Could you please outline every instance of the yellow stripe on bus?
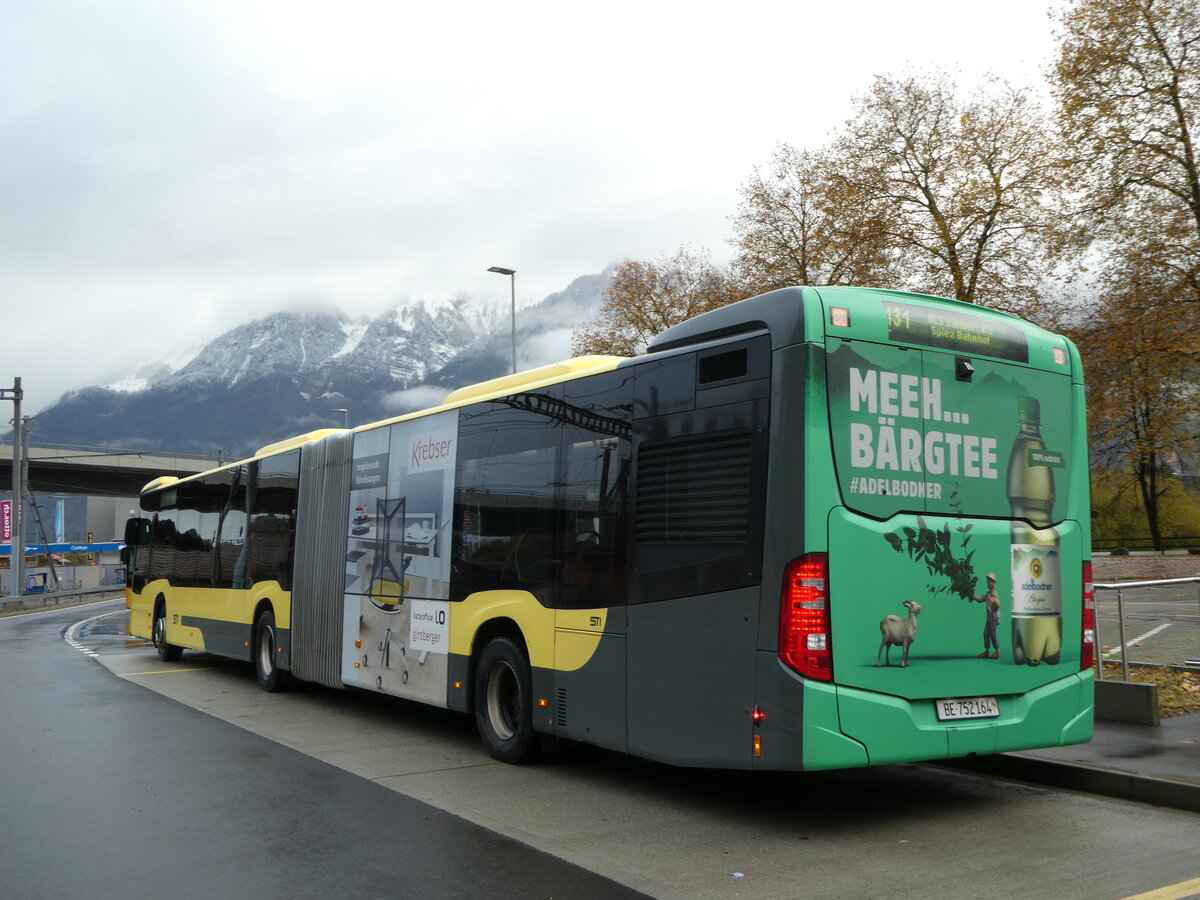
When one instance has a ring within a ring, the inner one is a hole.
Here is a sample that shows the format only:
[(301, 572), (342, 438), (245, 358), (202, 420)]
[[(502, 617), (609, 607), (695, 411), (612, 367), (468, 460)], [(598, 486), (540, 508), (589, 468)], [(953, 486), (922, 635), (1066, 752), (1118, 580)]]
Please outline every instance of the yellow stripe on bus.
[(517, 625), (525, 639), (531, 665), (540, 668), (574, 671), (580, 669), (591, 659), (599, 645), (608, 613), (608, 609), (568, 610), (555, 610), (542, 606), (530, 592), (514, 590), (496, 590), (472, 594), (463, 601), (450, 604), (449, 650), (452, 654), (471, 655), (477, 633), (486, 622), (499, 618), (508, 618)]

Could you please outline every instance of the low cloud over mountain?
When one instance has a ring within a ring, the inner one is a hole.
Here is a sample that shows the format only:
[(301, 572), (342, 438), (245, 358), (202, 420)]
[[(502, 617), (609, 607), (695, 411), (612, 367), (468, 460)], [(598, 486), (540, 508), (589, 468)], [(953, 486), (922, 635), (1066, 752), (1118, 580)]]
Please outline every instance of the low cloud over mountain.
[[(508, 308), (475, 309), (467, 299), (460, 298), (434, 310), (420, 304), (392, 308), (372, 320), (351, 321), (331, 312), (281, 313), (235, 328), (214, 340), (185, 362), (154, 361), (111, 385), (71, 391), (36, 417), (36, 434), (53, 435), (55, 441), (140, 449), (247, 456), (263, 445), (318, 428), (341, 426), (345, 408), (351, 425), (363, 424), (438, 404), (450, 390), (510, 373), (512, 365), (510, 318)], [(517, 313), (517, 365), (523, 370), (569, 357), (571, 331), (597, 313), (609, 273), (579, 277), (563, 291)]]

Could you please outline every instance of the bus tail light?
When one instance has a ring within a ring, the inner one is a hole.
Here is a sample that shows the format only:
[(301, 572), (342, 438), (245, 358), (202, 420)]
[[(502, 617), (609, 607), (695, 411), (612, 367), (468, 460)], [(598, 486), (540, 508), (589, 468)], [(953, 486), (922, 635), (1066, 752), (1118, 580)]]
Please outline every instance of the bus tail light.
[(778, 654), (784, 663), (805, 677), (823, 681), (833, 681), (828, 586), (828, 556), (824, 553), (809, 553), (793, 561), (786, 569), (781, 604)]
[(1093, 569), (1091, 561), (1084, 561), (1083, 566), (1083, 604), (1081, 624), (1082, 633), (1080, 671), (1090, 670), (1095, 664), (1095, 595), (1093, 581)]

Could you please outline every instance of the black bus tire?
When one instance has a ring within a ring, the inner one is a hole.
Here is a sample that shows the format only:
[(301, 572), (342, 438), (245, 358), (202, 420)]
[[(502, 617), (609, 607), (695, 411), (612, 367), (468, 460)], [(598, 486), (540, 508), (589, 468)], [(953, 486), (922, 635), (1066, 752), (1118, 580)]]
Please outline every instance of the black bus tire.
[(156, 605), (152, 628), (152, 641), (161, 660), (165, 662), (174, 662), (180, 660), (182, 653), (182, 647), (168, 643), (166, 639), (166, 607), (164, 602)]
[(497, 637), (487, 644), (481, 654), (476, 669), (474, 687), (474, 713), (476, 726), (482, 742), (490, 755), (498, 761), (516, 764), (527, 762), (535, 758), (540, 750), (540, 738), (533, 728), (533, 709), (530, 665), (523, 651), (514, 641), (506, 637)]
[(258, 618), (254, 632), (255, 637), (253, 654), (256, 674), (262, 690), (269, 692), (280, 692), (288, 689), (292, 683), (290, 673), (280, 669), (278, 665), (276, 643), (276, 628), (273, 612), (269, 609), (263, 611)]

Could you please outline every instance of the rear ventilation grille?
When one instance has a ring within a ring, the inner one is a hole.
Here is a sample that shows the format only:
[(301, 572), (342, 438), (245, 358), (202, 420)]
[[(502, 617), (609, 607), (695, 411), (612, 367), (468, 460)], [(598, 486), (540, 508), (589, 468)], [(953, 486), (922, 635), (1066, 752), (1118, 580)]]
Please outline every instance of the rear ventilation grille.
[(751, 431), (746, 429), (735, 432), (659, 442), (644, 442), (639, 449), (638, 466), (636, 529), (636, 542), (741, 543), (747, 539), (751, 480)]
[(556, 722), (557, 726), (565, 728), (567, 725), (567, 692), (565, 688), (558, 688), (558, 694), (556, 716)]

